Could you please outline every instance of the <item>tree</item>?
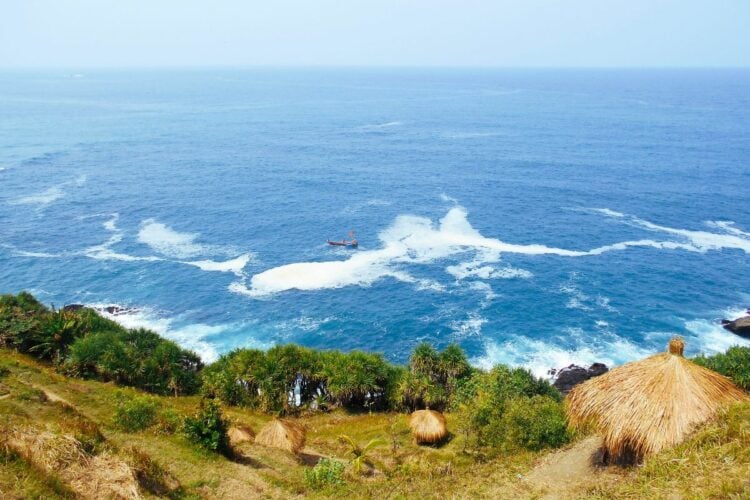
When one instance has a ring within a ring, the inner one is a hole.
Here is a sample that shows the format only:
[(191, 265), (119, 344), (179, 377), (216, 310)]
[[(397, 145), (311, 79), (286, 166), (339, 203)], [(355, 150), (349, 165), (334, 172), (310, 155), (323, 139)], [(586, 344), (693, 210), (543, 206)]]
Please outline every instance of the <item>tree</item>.
[(41, 359), (61, 362), (69, 347), (75, 340), (83, 335), (85, 331), (83, 323), (75, 313), (63, 310), (55, 311), (54, 310), (41, 316), (38, 326), (38, 330), (33, 337), (33, 346), (29, 347), (28, 351)]

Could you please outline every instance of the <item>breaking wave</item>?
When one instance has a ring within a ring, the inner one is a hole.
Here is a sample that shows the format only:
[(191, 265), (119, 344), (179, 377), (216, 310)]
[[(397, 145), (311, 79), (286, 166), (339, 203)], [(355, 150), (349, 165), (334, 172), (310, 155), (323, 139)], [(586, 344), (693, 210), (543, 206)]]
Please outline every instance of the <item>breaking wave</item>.
[(157, 252), (170, 257), (183, 259), (195, 257), (207, 253), (205, 247), (195, 241), (198, 236), (198, 233), (181, 233), (174, 230), (168, 226), (153, 219), (148, 219), (142, 222), (140, 230), (138, 234), (138, 241), (147, 245)]
[(472, 359), (472, 364), (487, 369), (498, 363), (527, 368), (538, 377), (548, 377), (548, 371), (552, 368), (560, 368), (575, 364), (586, 367), (596, 362), (603, 362), (610, 367), (650, 355), (655, 351), (637, 345), (627, 340), (610, 333), (599, 332), (594, 336), (586, 336), (582, 329), (572, 328), (567, 330), (567, 345), (563, 346), (554, 343), (519, 335), (511, 335), (504, 342), (490, 341), (485, 342), (485, 353), (481, 356)]
[(115, 314), (108, 313), (103, 309), (112, 304), (87, 304), (91, 307), (98, 309), (100, 314), (120, 324), (126, 328), (144, 328), (152, 330), (166, 338), (175, 341), (181, 346), (198, 354), (204, 362), (211, 362), (217, 360), (220, 354), (211, 339), (235, 328), (236, 325), (208, 325), (200, 323), (192, 324), (183, 324), (179, 318), (166, 317), (149, 308), (122, 308), (127, 312)]
[[(614, 251), (621, 251), (637, 247), (704, 252), (725, 249), (737, 249), (750, 253), (750, 239), (744, 237), (741, 231), (729, 225), (734, 232), (715, 233), (671, 228), (607, 209), (589, 209), (605, 216), (652, 231), (668, 235), (675, 239), (662, 241), (648, 239), (624, 241), (583, 251), (551, 247), (541, 244), (519, 245), (484, 236), (469, 224), (466, 210), (456, 203), (437, 224), (424, 217), (405, 215), (397, 217), (393, 224), (378, 236), (383, 246), (379, 249), (358, 251), (346, 260), (292, 263), (269, 269), (253, 276), (248, 286), (244, 283), (233, 283), (231, 291), (258, 297), (290, 290), (308, 290), (331, 289), (355, 285), (368, 287), (377, 281), (388, 277), (405, 282), (417, 282), (403, 267), (407, 265), (426, 264), (467, 252), (475, 252), (474, 259), (446, 267), (446, 272), (458, 280), (464, 279), (529, 278), (533, 276), (532, 272), (511, 267), (496, 267), (502, 254), (553, 255), (568, 257), (595, 256)], [(571, 294), (570, 307), (584, 308), (582, 299)], [(456, 201), (444, 196), (444, 200)]]

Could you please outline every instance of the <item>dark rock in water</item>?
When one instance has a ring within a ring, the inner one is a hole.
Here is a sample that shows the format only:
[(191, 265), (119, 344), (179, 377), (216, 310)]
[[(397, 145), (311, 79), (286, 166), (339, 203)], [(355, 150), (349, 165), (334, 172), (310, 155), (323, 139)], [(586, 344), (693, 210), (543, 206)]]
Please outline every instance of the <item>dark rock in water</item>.
[(63, 307), (63, 311), (77, 311), (83, 309), (85, 306), (82, 304), (68, 304)]
[(601, 363), (594, 363), (588, 369), (577, 365), (573, 365), (557, 370), (551, 370), (550, 374), (555, 375), (553, 386), (559, 390), (563, 395), (567, 395), (571, 391), (573, 387), (593, 377), (601, 375), (608, 371), (607, 366)]
[(589, 379), (590, 378), (601, 375), (608, 372), (608, 368), (605, 364), (601, 363), (595, 363), (590, 366), (588, 370), (590, 375)]
[(723, 327), (727, 330), (738, 335), (746, 338), (750, 338), (750, 315), (745, 317), (740, 318), (733, 320), (729, 320), (723, 319), (721, 322)]
[(112, 315), (116, 316), (117, 315), (129, 314), (137, 312), (137, 309), (133, 308), (125, 307), (121, 307), (116, 305), (112, 305), (106, 307), (98, 308), (99, 311)]

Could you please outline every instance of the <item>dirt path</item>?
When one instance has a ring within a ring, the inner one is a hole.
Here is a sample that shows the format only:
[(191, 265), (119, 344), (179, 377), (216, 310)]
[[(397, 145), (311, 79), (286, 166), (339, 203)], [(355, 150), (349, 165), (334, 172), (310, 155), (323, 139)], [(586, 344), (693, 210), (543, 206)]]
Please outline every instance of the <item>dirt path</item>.
[(542, 498), (551, 499), (567, 499), (580, 497), (582, 490), (588, 486), (592, 486), (605, 480), (616, 480), (618, 476), (611, 470), (605, 467), (600, 467), (601, 459), (599, 452), (601, 445), (601, 439), (597, 436), (592, 436), (581, 441), (570, 448), (547, 455), (524, 479), (543, 495)]
[(47, 388), (39, 385), (31, 385), (36, 389), (41, 390), (45, 395), (48, 401), (55, 402), (59, 402), (67, 405), (72, 406), (68, 401), (57, 394), (53, 392)]

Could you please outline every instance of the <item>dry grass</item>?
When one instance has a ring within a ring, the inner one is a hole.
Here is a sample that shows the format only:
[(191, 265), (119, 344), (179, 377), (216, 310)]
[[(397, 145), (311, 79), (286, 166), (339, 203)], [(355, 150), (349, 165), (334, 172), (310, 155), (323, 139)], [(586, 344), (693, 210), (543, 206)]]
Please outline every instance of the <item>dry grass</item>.
[(419, 410), (412, 413), (409, 419), (409, 425), (416, 442), (422, 444), (433, 444), (441, 441), (448, 435), (446, 420), (442, 413), (432, 410)]
[[(531, 471), (557, 458), (543, 459), (547, 452), (517, 452), (488, 456), (465, 452), (464, 438), (458, 435), (438, 447), (418, 446), (413, 440), (406, 415), (395, 413), (349, 413), (339, 410), (329, 413), (318, 412), (299, 419), (307, 425), (307, 445), (300, 459), (288, 452), (247, 442), (241, 444), (242, 457), (235, 461), (197, 449), (179, 434), (151, 431), (124, 433), (111, 425), (115, 408), (112, 397), (118, 390), (130, 396), (142, 393), (100, 382), (67, 379), (26, 357), (0, 349), (0, 369), (4, 366), (11, 372), (2, 378), (11, 396), (0, 401), (0, 445), (3, 428), (23, 430), (34, 427), (57, 435), (96, 436), (97, 428), (107, 441), (90, 452), (83, 447), (89, 463), (99, 456), (123, 458), (137, 477), (141, 494), (148, 497), (221, 498), (297, 498), (301, 497), (402, 498), (537, 498), (545, 494), (557, 495), (559, 487), (553, 480), (545, 490)], [(648, 458), (644, 467), (628, 469), (612, 468), (622, 479), (606, 485), (598, 475), (593, 485), (570, 480), (583, 490), (570, 490), (599, 498), (649, 498), (670, 497), (672, 491), (683, 497), (743, 498), (750, 489), (750, 403), (728, 420), (721, 416), (681, 446)], [(349, 456), (349, 447), (338, 439), (344, 433), (360, 444), (379, 438), (388, 444), (373, 448), (368, 454), (381, 473), (365, 477), (346, 475), (345, 483), (334, 490), (314, 491), (304, 482), (305, 457), (330, 457), (345, 461)], [(0, 498), (55, 498), (76, 496), (62, 472), (45, 472), (15, 454), (10, 459), (0, 460)], [(227, 407), (226, 413), (233, 423), (259, 430), (272, 418), (248, 409)], [(183, 415), (193, 414), (199, 403), (199, 397), (160, 397), (160, 404)], [(35, 384), (64, 398), (71, 406), (21, 396), (26, 388)], [(444, 414), (449, 429), (460, 427), (459, 414)], [(102, 493), (101, 498), (116, 496)]]
[(80, 442), (70, 435), (63, 435), (30, 427), (19, 429), (15, 429), (10, 432), (6, 442), (11, 449), (37, 468), (46, 472), (59, 475), (79, 497), (92, 499), (107, 498), (130, 499), (140, 498), (137, 480), (133, 471), (123, 460), (107, 452), (93, 457), (86, 454)]
[(73, 490), (83, 498), (88, 498), (94, 500), (105, 498), (130, 499), (140, 499), (139, 486), (134, 471), (120, 458), (108, 453), (103, 453), (81, 463), (76, 464), (61, 475), (67, 480)]
[(728, 379), (717, 373), (699, 366), (683, 357), (684, 342), (678, 337), (670, 341), (669, 352), (655, 355), (640, 361), (625, 364), (575, 387), (567, 397), (566, 405), (570, 423), (573, 427), (580, 428), (592, 424), (602, 434), (604, 446), (612, 459), (631, 462), (674, 446), (685, 440), (698, 426), (713, 418), (721, 408), (729, 404), (747, 400), (747, 396)]
[(231, 426), (228, 432), (228, 436), (230, 441), (230, 445), (233, 447), (246, 442), (251, 442), (255, 439), (255, 434), (252, 429), (248, 426), (240, 424)]
[(294, 454), (298, 453), (305, 447), (306, 434), (303, 426), (295, 422), (289, 420), (273, 419), (261, 430), (255, 438), (256, 443), (264, 446), (282, 449)]

